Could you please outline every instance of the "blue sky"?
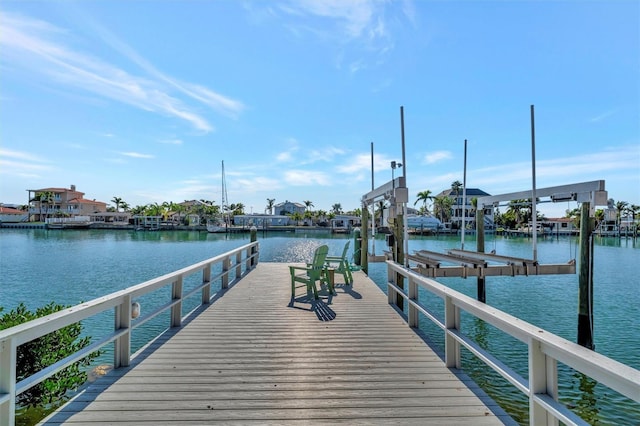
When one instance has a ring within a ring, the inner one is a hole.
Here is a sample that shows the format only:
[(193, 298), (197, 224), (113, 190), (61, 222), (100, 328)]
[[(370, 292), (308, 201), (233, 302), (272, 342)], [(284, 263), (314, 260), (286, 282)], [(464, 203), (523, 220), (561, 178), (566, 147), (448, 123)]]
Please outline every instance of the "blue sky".
[[(328, 210), (337, 202), (346, 210), (359, 207), (361, 196), (371, 189), (370, 144), (374, 142), (376, 186), (391, 179), (390, 161), (401, 161), (400, 106), (404, 106), (406, 167), (411, 206), (418, 191), (440, 192), (463, 178), (464, 139), (468, 140), (467, 185), (495, 194), (531, 189), (530, 105), (535, 105), (537, 188), (604, 179), (610, 198), (640, 205), (640, 3), (636, 1), (562, 1), (513, 2), (292, 0), (288, 1), (5, 1), (0, 4), (0, 202), (26, 204), (27, 189), (75, 186), (88, 197), (107, 202), (118, 196), (132, 206), (157, 202), (202, 199), (221, 201), (221, 163), (224, 159), (229, 203), (244, 203), (247, 212), (263, 212), (268, 199), (313, 202), (314, 208)], [(560, 216), (575, 204), (540, 205), (546, 216)]]

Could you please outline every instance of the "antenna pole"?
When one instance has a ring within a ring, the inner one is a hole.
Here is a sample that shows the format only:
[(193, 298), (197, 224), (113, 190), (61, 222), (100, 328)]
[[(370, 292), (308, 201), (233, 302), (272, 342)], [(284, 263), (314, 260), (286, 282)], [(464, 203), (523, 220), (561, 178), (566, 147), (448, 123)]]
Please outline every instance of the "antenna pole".
[(467, 158), (467, 141), (465, 138), (464, 143), (464, 160), (463, 183), (463, 195), (462, 220), (461, 243), (461, 249), (464, 250), (465, 235), (466, 225), (466, 180)]
[[(376, 255), (375, 244), (375, 201), (372, 205), (372, 219), (371, 224), (372, 246), (372, 252), (375, 257), (375, 253)], [(372, 192), (374, 189), (374, 144), (375, 143), (371, 142), (371, 186)], [(369, 207), (365, 204), (364, 208), (368, 209)], [(368, 254), (368, 242), (367, 244), (367, 256)]]
[(536, 179), (535, 156), (535, 132), (534, 109), (534, 105), (531, 105), (530, 109), (531, 117), (531, 132), (532, 166), (532, 214), (531, 212), (532, 218), (533, 258), (534, 261), (537, 261), (537, 221), (536, 188)]
[[(403, 255), (402, 262), (405, 267), (408, 267), (408, 241), (407, 218), (407, 214), (406, 209), (407, 203), (403, 203), (402, 210), (403, 243)], [(401, 121), (401, 140), (402, 158), (403, 176), (405, 180), (405, 187), (407, 187), (407, 182), (406, 178), (407, 174), (407, 168), (405, 150), (405, 142), (404, 119), (404, 110), (403, 106), (400, 107)]]
[(371, 143), (371, 149), (370, 147), (371, 153), (371, 188), (372, 192), (375, 188), (374, 187), (374, 145), (372, 141)]

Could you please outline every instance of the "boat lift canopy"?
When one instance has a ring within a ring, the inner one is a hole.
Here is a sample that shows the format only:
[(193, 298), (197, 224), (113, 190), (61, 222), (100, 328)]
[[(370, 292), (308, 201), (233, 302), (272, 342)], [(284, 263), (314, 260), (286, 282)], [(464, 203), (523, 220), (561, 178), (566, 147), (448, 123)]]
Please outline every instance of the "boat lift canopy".
[[(607, 205), (607, 193), (604, 180), (593, 181), (543, 188), (539, 188), (535, 190), (536, 197), (549, 197), (551, 202), (575, 201), (578, 202), (589, 202), (592, 210), (596, 206), (602, 206)], [(523, 191), (484, 197), (478, 197), (477, 202), (478, 208), (485, 208), (498, 206), (500, 202), (532, 198), (532, 190)]]

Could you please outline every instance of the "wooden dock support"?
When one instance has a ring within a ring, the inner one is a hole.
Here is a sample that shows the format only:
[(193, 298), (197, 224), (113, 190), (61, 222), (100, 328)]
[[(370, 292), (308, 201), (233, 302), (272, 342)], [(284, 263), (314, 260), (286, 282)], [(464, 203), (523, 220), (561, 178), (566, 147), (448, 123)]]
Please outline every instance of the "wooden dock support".
[[(477, 247), (477, 252), (484, 253), (485, 248), (484, 245), (485, 238), (484, 219), (484, 212), (483, 208), (476, 208), (476, 225)], [(486, 284), (484, 276), (477, 276), (477, 300), (481, 302), (486, 303)]]
[(593, 341), (593, 241), (592, 234), (594, 229), (594, 225), (589, 213), (590, 209), (590, 202), (585, 202), (581, 204), (580, 227), (580, 254), (579, 277), (579, 296), (578, 329), (577, 343), (582, 346), (591, 349), (595, 348)]

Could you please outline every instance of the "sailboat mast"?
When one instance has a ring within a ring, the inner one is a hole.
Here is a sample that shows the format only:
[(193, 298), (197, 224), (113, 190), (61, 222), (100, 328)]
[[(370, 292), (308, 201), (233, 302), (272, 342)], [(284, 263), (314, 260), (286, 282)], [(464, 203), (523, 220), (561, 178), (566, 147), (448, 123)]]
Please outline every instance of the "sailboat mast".
[(221, 204), (223, 211), (227, 209), (228, 208), (227, 204), (228, 200), (226, 185), (225, 173), (224, 164), (224, 160), (222, 160), (221, 177), (221, 190), (222, 194), (221, 195), (222, 199), (221, 200)]

